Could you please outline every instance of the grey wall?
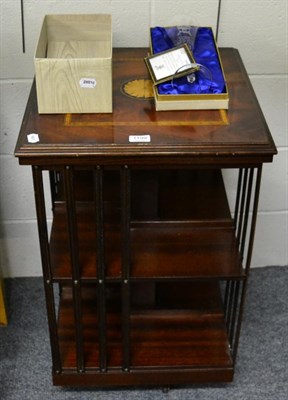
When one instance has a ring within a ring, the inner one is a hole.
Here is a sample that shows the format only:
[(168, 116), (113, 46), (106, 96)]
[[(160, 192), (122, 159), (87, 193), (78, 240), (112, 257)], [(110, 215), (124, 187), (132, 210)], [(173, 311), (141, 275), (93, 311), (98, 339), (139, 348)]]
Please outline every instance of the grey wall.
[[(1, 30), (1, 72), (0, 79), (1, 101), (0, 158), (0, 261), (5, 276), (35, 276), (41, 274), (41, 269), (30, 167), (20, 167), (13, 155), (15, 145), (34, 73), (33, 55), (43, 16), (52, 13), (111, 13), (113, 20), (113, 43), (114, 47), (125, 46), (149, 46), (148, 31), (150, 26), (160, 25), (189, 24), (217, 27), (218, 0), (87, 0), (83, 1), (69, 0), (24, 0), (25, 32), (26, 53), (22, 53), (21, 17), (20, 0), (0, 0)], [(246, 67), (279, 151), (272, 164), (268, 164), (264, 166), (257, 230), (252, 265), (257, 266), (288, 264), (288, 169), (287, 88), (288, 82), (287, 47), (287, 22), (288, 18), (286, 0), (221, 0), (218, 45), (238, 48)], [(228, 174), (225, 178), (229, 189), (231, 178)]]

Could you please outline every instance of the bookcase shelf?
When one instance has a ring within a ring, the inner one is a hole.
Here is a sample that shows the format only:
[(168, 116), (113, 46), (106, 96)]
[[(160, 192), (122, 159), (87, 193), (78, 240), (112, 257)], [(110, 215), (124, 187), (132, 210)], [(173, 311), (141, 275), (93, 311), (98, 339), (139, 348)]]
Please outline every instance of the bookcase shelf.
[[(58, 174), (57, 185), (58, 195), (54, 197), (53, 220), (50, 238), (51, 281), (60, 285), (60, 298), (57, 328), (59, 347), (59, 361), (62, 373), (54, 376), (54, 384), (62, 384), (82, 371), (83, 375), (78, 384), (100, 383), (99, 372), (111, 377), (129, 371), (129, 378), (125, 384), (136, 374), (158, 374), (161, 381), (163, 372), (174, 371), (177, 377), (180, 369), (184, 370), (190, 382), (201, 380), (203, 376), (212, 381), (217, 380), (232, 381), (234, 363), (232, 345), (236, 332), (235, 323), (239, 313), (239, 294), (246, 276), (242, 263), (239, 242), (236, 235), (235, 220), (231, 217), (221, 170), (185, 171), (132, 170), (130, 178), (130, 197), (128, 211), (128, 230), (123, 242), (125, 217), (121, 211), (121, 174), (118, 169), (103, 171), (102, 227), (99, 231), (99, 216), (95, 207), (95, 195), (91, 189), (93, 185), (93, 171), (75, 171), (73, 178), (75, 223), (74, 221), (76, 257), (71, 250), (71, 225), (69, 229), (69, 207), (65, 200), (65, 174)], [(129, 240), (129, 265), (125, 272), (123, 261), (123, 243)], [(97, 254), (98, 235), (102, 235), (103, 251), (102, 258)], [(218, 210), (211, 210), (209, 199), (213, 195), (213, 205), (219, 204)], [(75, 282), (75, 261), (78, 275), (76, 289)], [(142, 194), (145, 201), (138, 207)], [(77, 308), (78, 322), (74, 314)], [(173, 207), (169, 205), (173, 196)]]
[[(181, 287), (181, 300), (177, 299), (177, 293), (178, 285), (174, 283), (175, 295), (169, 300), (171, 308), (168, 308), (167, 299), (162, 302), (161, 293), (165, 292), (165, 287), (161, 288), (155, 304), (146, 307), (135, 304), (131, 313), (131, 331), (130, 335), (131, 345), (131, 369), (164, 368), (209, 368), (218, 367), (231, 369), (233, 364), (230, 352), (224, 316), (220, 290), (217, 282), (196, 284), (192, 282)], [(86, 282), (82, 290), (83, 340), (84, 340), (85, 370), (99, 370), (98, 334), (99, 326), (97, 319), (97, 291), (95, 286), (88, 287)], [(107, 294), (107, 330), (106, 334), (107, 346), (107, 369), (121, 369), (122, 363), (121, 306), (121, 287), (116, 284), (110, 284), (110, 289), (113, 293), (112, 297)], [(65, 286), (62, 290), (59, 311), (58, 330), (63, 369), (76, 369), (76, 350), (74, 333), (75, 329), (73, 317), (73, 297), (71, 287)], [(169, 289), (173, 289), (170, 282)]]
[[(157, 212), (150, 207), (150, 220), (143, 220), (143, 212), (148, 218), (148, 212), (142, 207), (142, 216), (138, 213), (134, 222), (131, 218), (130, 238), (131, 244), (131, 279), (210, 278), (239, 278), (243, 276), (241, 261), (232, 218), (231, 218), (220, 171), (204, 171), (203, 181), (199, 173), (185, 171), (182, 177), (178, 170), (177, 175), (185, 184), (184, 189), (175, 178), (174, 183), (177, 187), (179, 196), (174, 196), (173, 204), (175, 208), (173, 212), (171, 206), (167, 209), (166, 203), (170, 203), (171, 199), (167, 193), (167, 185), (158, 193), (153, 193), (157, 200), (150, 200), (153, 205), (157, 204)], [(79, 201), (76, 208), (79, 255), (79, 267), (81, 279), (97, 280), (96, 229), (95, 205), (90, 201)], [(72, 267), (69, 246), (69, 234), (67, 222), (67, 211), (65, 202), (55, 202), (53, 223), (51, 237), (51, 258), (54, 280), (72, 279)], [(119, 217), (105, 224), (104, 231), (106, 280), (121, 279), (121, 222)], [(139, 182), (139, 175), (134, 174), (138, 190), (142, 187), (149, 192), (155, 188), (155, 172), (146, 172), (144, 182)], [(221, 204), (220, 210), (216, 213), (213, 207), (208, 207), (205, 214), (206, 200), (203, 205), (203, 198), (210, 198), (211, 186), (206, 182), (213, 181), (213, 203)], [(187, 196), (188, 192), (193, 192), (193, 212), (190, 211), (190, 220), (184, 220), (184, 211), (188, 215)], [(108, 199), (106, 207), (108, 222), (111, 215), (117, 216), (117, 203), (111, 211), (107, 206), (112, 204)], [(156, 187), (161, 189), (159, 182), (168, 179), (167, 174), (161, 173), (157, 180)], [(111, 185), (120, 186), (113, 176), (113, 181), (107, 183), (112, 193), (118, 191)], [(191, 220), (196, 208), (197, 212), (197, 220)], [(80, 176), (83, 184), (83, 171)], [(169, 183), (172, 175), (169, 173)], [(196, 182), (192, 179), (196, 176)]]

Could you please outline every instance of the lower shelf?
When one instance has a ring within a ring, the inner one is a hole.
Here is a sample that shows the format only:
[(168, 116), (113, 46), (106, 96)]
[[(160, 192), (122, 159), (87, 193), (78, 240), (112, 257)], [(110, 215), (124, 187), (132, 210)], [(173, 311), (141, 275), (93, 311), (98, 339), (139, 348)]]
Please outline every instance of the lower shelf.
[(200, 367), (202, 368), (172, 369), (167, 369), (131, 370), (127, 373), (120, 370), (111, 370), (104, 373), (98, 371), (88, 370), (84, 373), (78, 374), (72, 371), (65, 371), (60, 374), (53, 373), (53, 384), (57, 386), (67, 386), (71, 387), (88, 386), (92, 387), (133, 386), (145, 386), (150, 385), (157, 386), (184, 385), (204, 383), (225, 383), (232, 382), (234, 371), (232, 367), (228, 368), (224, 368), (220, 367), (216, 368)]
[(62, 373), (53, 375), (55, 385), (92, 385), (97, 386), (110, 385), (153, 384), (188, 384), (194, 382), (227, 382), (233, 380), (233, 361), (230, 353), (223, 313), (219, 286), (218, 282), (184, 283), (177, 282), (173, 291), (173, 285), (169, 283), (169, 292), (175, 294), (169, 300), (161, 294), (168, 292), (162, 289), (165, 283), (160, 283), (159, 291), (156, 284), (155, 289), (156, 293), (154, 306), (146, 307), (131, 303), (130, 332), (130, 367), (128, 372), (122, 371), (123, 354), (120, 300), (120, 285), (111, 285), (107, 296), (106, 339), (107, 369), (104, 373), (99, 370), (99, 350), (96, 289), (93, 284), (89, 289), (82, 288), (82, 295), (83, 347), (85, 368), (84, 373), (77, 373), (76, 367), (77, 363), (73, 303), (71, 288), (64, 287), (62, 291), (59, 313), (59, 323), (58, 328), (60, 351), (62, 362)]

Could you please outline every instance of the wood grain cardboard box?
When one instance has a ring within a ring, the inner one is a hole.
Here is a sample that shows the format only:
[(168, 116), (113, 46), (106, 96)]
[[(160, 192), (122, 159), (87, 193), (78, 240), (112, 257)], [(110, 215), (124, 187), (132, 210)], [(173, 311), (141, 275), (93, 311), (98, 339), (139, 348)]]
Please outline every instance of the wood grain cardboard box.
[(35, 54), (35, 69), (38, 109), (39, 113), (112, 113), (112, 27), (111, 16), (104, 14), (78, 15), (45, 15)]

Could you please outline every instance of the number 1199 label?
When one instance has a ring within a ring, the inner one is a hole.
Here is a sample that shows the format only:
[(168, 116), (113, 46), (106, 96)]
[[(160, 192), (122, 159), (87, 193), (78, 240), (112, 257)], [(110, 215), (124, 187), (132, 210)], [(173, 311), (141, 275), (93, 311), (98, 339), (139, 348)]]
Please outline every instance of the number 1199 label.
[(134, 143), (151, 142), (151, 138), (150, 135), (129, 135), (129, 142)]

